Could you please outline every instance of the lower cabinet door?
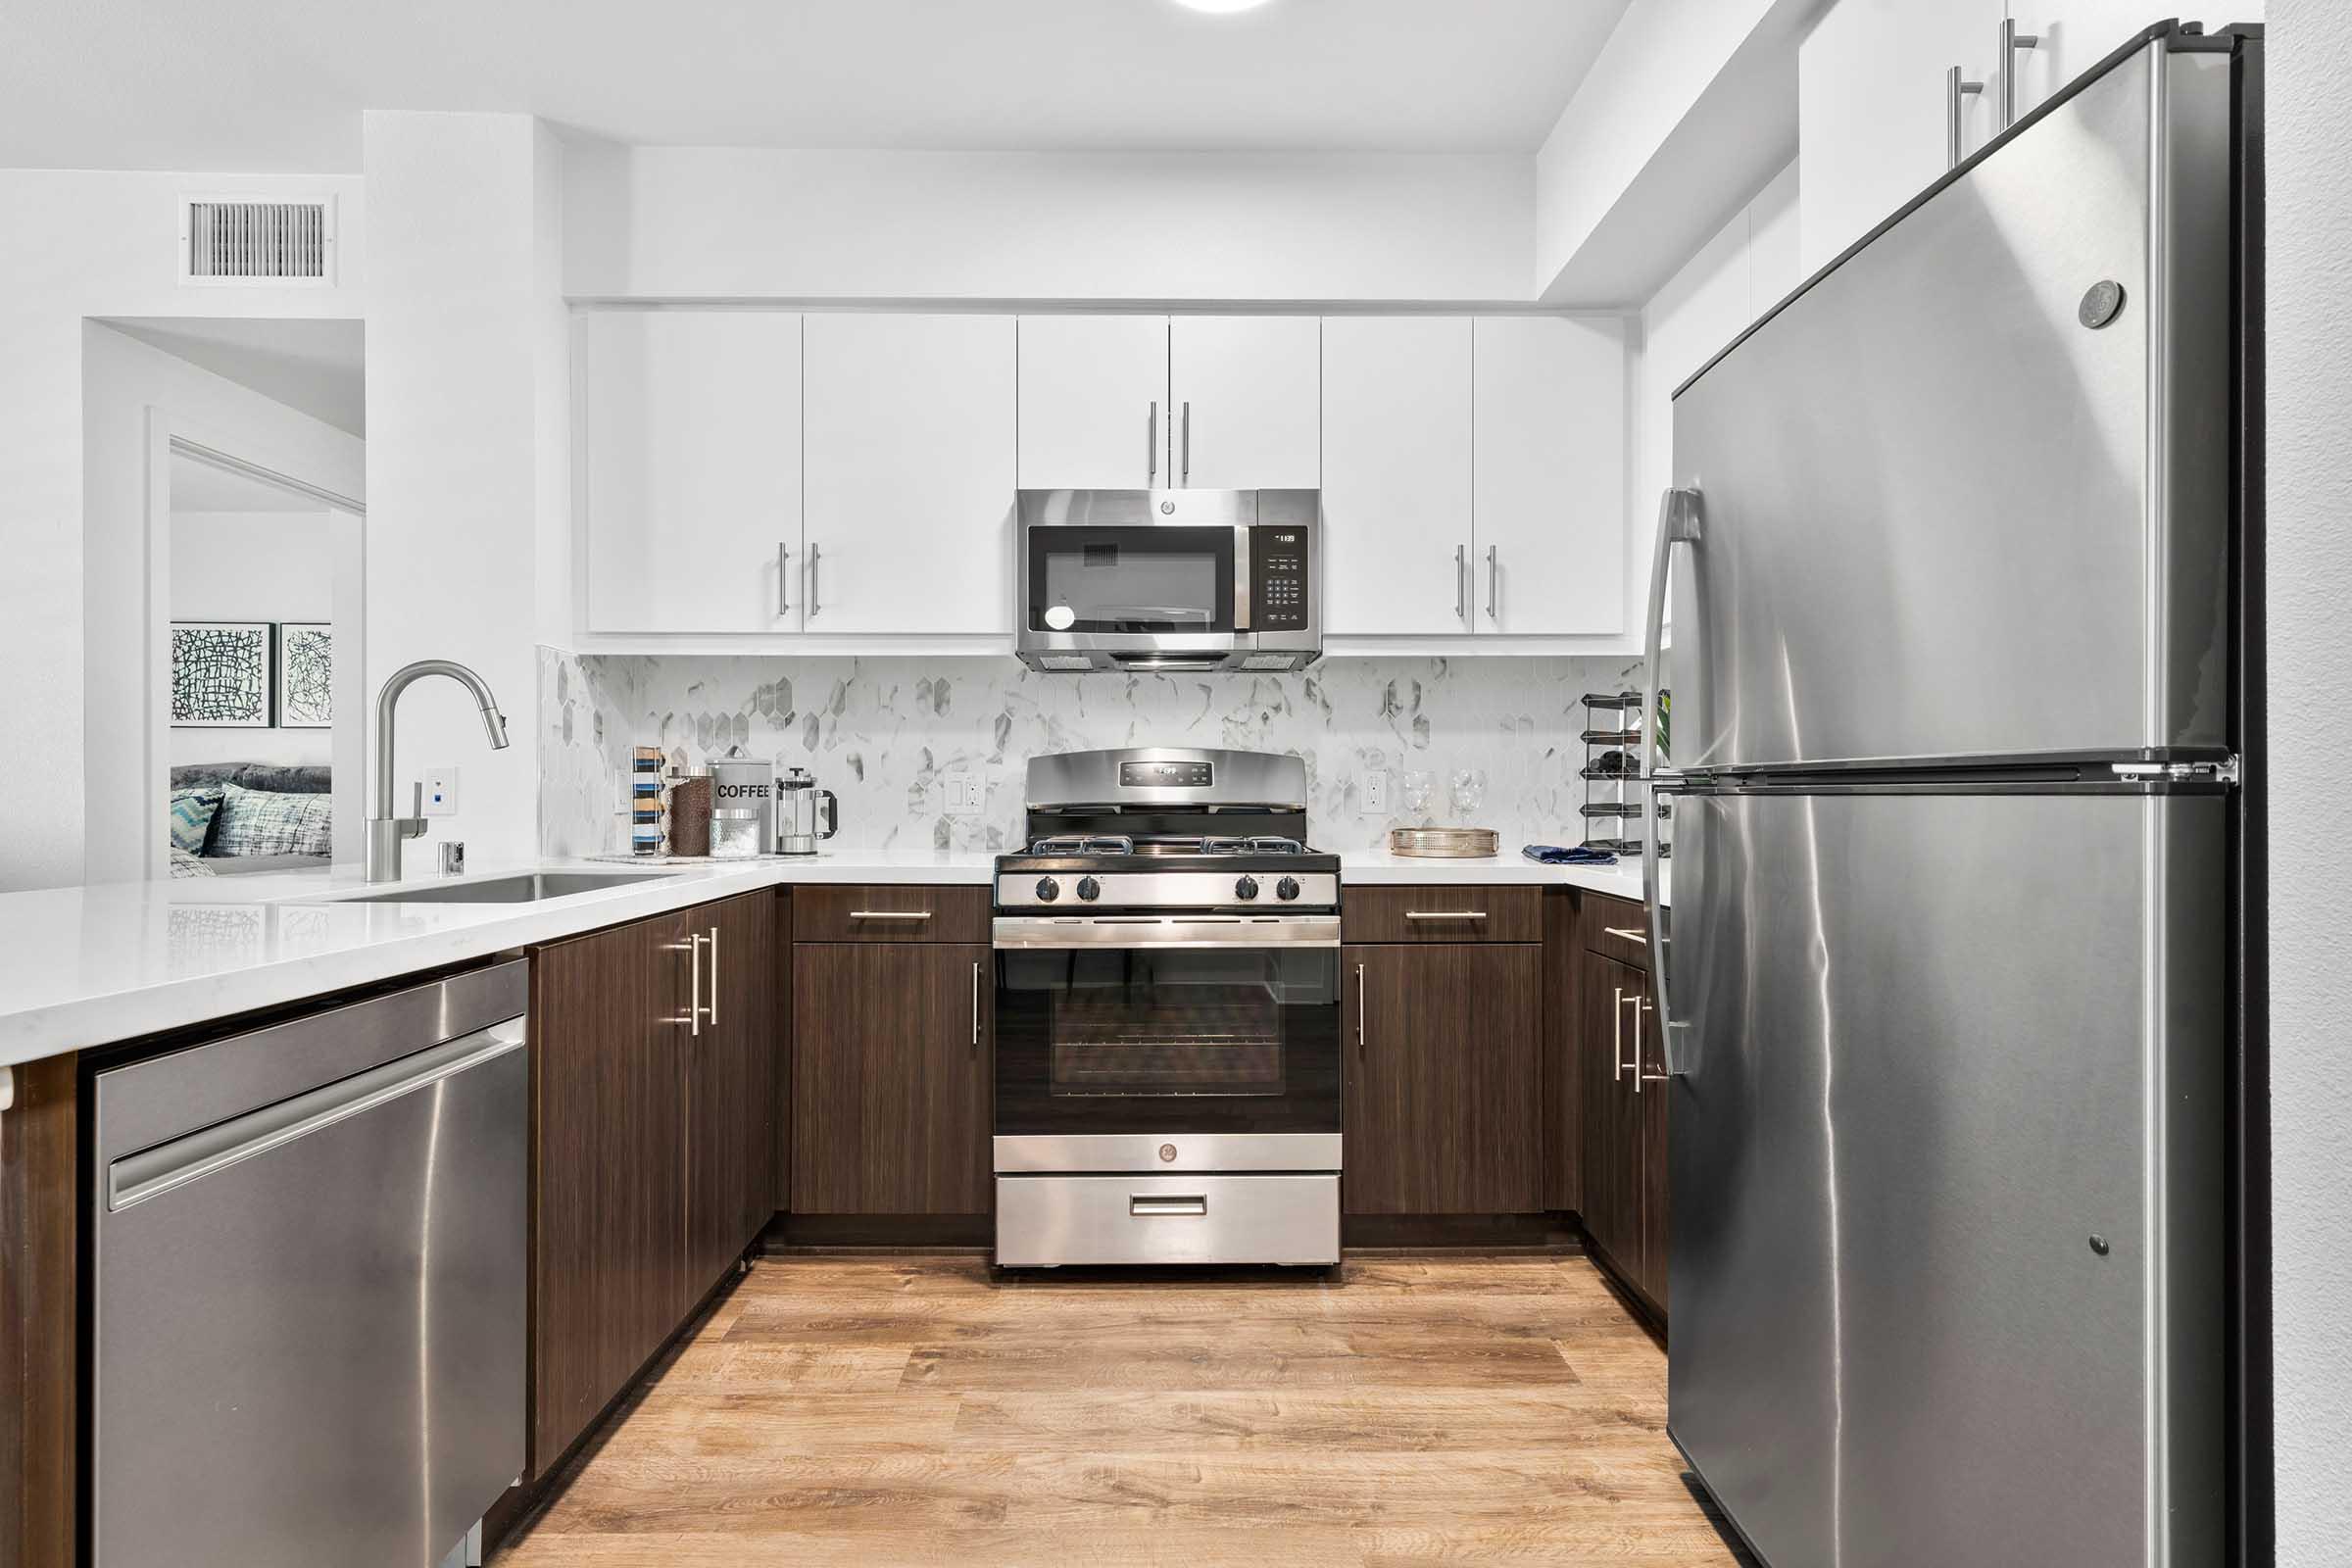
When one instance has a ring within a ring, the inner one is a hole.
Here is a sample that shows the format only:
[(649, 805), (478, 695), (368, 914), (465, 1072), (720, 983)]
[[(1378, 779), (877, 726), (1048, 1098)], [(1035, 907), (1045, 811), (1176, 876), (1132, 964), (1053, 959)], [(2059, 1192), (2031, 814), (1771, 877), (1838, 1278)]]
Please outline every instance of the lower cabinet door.
[(699, 1031), (688, 1031), (686, 1095), (689, 1190), (689, 1288), (697, 1297), (724, 1274), (766, 1224), (772, 1177), (768, 1168), (773, 1065), (777, 1058), (774, 1001), (775, 894), (764, 890), (691, 910), (705, 1012)]
[(1645, 1010), (1642, 1047), (1648, 1072), (1659, 1076), (1643, 1084), (1641, 1114), (1642, 1138), (1640, 1285), (1662, 1313), (1668, 1308), (1668, 1269), (1670, 1231), (1668, 1130), (1671, 1082), (1664, 1081), (1654, 1007), (1645, 992), (1642, 1000)]
[(1642, 1255), (1642, 1118), (1646, 1095), (1637, 1095), (1638, 1065), (1634, 1059), (1635, 1010), (1646, 995), (1646, 977), (1627, 964), (1587, 952), (1582, 991), (1584, 1013), (1581, 1089), (1583, 1222), (1592, 1241), (1629, 1279), (1639, 1275)]
[(535, 950), (531, 985), (531, 1072), (535, 1121), (531, 1462), (535, 1475), (553, 1464), (677, 1325), (688, 1303), (683, 1097), (689, 989), (689, 914), (679, 912)]
[(1383, 944), (1343, 948), (1344, 1024), (1345, 1209), (1357, 1214), (1460, 1214), (1532, 1212), (1542, 1208), (1541, 1096), (1542, 948), (1531, 944)]
[(991, 1204), (993, 954), (982, 945), (895, 942), (795, 944), (792, 988), (794, 1006), (791, 1201), (794, 1212), (879, 1215), (987, 1213)]

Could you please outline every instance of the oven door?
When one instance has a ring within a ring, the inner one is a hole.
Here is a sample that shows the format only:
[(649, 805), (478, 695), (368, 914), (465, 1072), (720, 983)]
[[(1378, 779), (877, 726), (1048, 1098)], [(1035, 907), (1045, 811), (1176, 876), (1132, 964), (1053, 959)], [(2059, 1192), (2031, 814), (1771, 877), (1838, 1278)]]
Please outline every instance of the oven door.
[(1338, 1170), (1341, 1126), (1341, 989), (1337, 916), (1107, 916), (997, 919), (996, 1168), (999, 1172), (1183, 1170)]

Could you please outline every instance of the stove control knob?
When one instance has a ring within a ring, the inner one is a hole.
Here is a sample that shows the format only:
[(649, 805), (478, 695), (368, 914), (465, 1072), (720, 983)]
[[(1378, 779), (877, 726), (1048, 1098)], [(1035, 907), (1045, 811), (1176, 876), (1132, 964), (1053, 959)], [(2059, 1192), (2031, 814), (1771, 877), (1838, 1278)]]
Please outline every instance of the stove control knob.
[(1035, 888), (1035, 894), (1040, 902), (1051, 903), (1058, 898), (1060, 891), (1059, 883), (1054, 877), (1048, 876), (1039, 878)]
[(1276, 891), (1278, 899), (1285, 901), (1297, 900), (1301, 890), (1299, 884), (1295, 877), (1285, 876), (1277, 884)]
[(1091, 876), (1081, 877), (1076, 887), (1077, 896), (1083, 901), (1093, 901), (1099, 898), (1101, 891), (1101, 886), (1098, 880)]
[(1258, 882), (1252, 877), (1246, 875), (1240, 877), (1235, 886), (1235, 894), (1238, 899), (1244, 901), (1253, 900), (1257, 897), (1259, 890)]

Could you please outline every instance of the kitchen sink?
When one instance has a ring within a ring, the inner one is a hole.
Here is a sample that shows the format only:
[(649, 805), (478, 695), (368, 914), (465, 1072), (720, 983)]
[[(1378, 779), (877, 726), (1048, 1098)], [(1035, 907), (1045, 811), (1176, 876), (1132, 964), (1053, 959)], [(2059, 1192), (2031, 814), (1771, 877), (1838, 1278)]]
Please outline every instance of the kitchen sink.
[(564, 871), (518, 874), (438, 885), (402, 886), (376, 893), (332, 901), (341, 903), (462, 904), (511, 904), (529, 903), (576, 894), (665, 880), (670, 873)]

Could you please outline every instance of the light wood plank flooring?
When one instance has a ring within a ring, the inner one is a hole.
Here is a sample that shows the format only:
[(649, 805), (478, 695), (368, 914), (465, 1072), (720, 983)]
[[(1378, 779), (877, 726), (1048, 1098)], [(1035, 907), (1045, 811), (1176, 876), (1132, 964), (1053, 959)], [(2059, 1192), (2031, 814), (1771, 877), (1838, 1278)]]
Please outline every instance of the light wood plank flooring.
[(1295, 1565), (1475, 1561), (1706, 1565), (1737, 1563), (1681, 1479), (1682, 1464), (1664, 1435), (1665, 1356), (1582, 1256), (1352, 1258), (1338, 1282), (1243, 1274), (1043, 1277), (995, 1284), (977, 1256), (783, 1256), (764, 1260), (716, 1308), (494, 1561), (496, 1567), (820, 1563)]

